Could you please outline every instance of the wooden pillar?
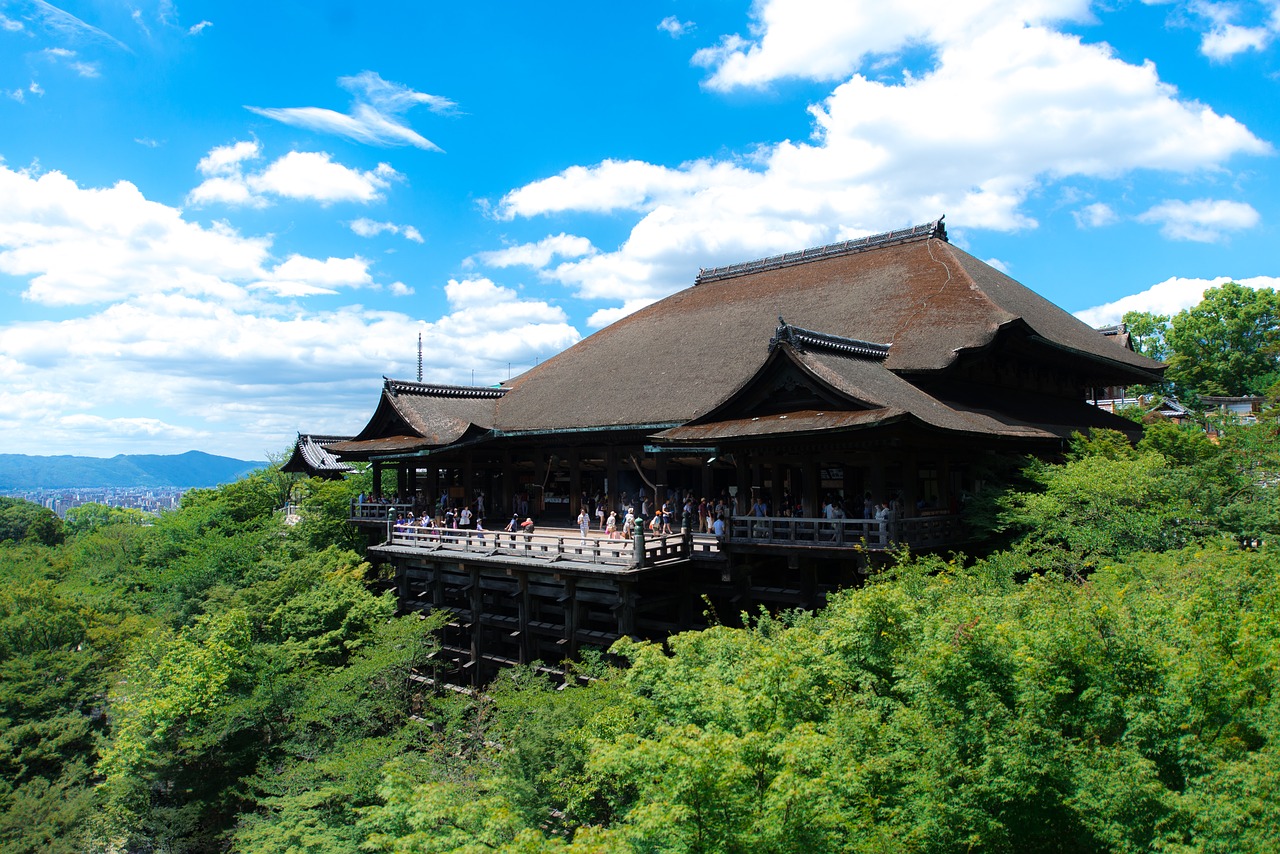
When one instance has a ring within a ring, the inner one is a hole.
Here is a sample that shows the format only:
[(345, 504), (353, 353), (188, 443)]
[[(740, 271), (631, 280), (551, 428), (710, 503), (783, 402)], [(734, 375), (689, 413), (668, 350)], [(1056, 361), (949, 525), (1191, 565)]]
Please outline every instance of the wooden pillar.
[[(606, 517), (609, 511), (617, 510), (621, 497), (619, 454), (614, 446), (608, 446), (605, 451), (605, 463), (607, 484), (606, 489), (610, 504), (606, 509)], [(621, 529), (621, 517), (618, 522)]]
[(654, 496), (655, 510), (661, 507), (666, 500), (666, 495), (668, 484), (667, 457), (663, 454), (655, 454), (655, 466), (656, 464), (654, 483), (658, 493)]
[(381, 480), (382, 470), (382, 463), (375, 460), (372, 464), (372, 492), (381, 496), (382, 488)]
[(903, 483), (901, 499), (902, 505), (902, 515), (906, 517), (913, 517), (917, 515), (916, 505), (920, 496), (919, 489), (919, 455), (914, 451), (910, 451), (904, 456), (903, 471)]
[(751, 488), (754, 482), (753, 478), (757, 476), (756, 468), (745, 454), (741, 460), (735, 454), (735, 475), (738, 494), (734, 502), (734, 513), (743, 515), (749, 511), (750, 505)]
[(579, 513), (583, 508), (579, 506), (582, 491), (581, 470), (581, 457), (579, 449), (573, 448), (568, 451), (567, 457), (570, 469), (570, 498), (567, 508), (571, 519), (575, 521)]
[(618, 632), (619, 636), (631, 636), (635, 634), (635, 620), (636, 600), (633, 582), (621, 581), (618, 584)]
[(463, 503), (470, 504), (474, 499), (474, 456), (469, 452), (464, 455), (462, 463), (464, 467), (462, 474), (462, 483), (464, 494)]
[(804, 496), (802, 500), (805, 506), (803, 511), (807, 517), (821, 517), (823, 508), (821, 478), (821, 465), (816, 459), (810, 458), (805, 462), (803, 471), (804, 483)]
[(483, 594), (480, 582), (480, 572), (478, 566), (473, 565), (470, 570), (470, 582), (469, 601), (471, 614), (469, 632), (470, 632), (471, 678), (473, 686), (478, 686), (482, 679), (481, 672), (484, 666), (483, 659), (482, 619), (483, 601)]
[(502, 451), (501, 495), (495, 497), (489, 511), (498, 519), (507, 519), (513, 511), (513, 501), (515, 493), (515, 477), (513, 456), (508, 448)]
[(885, 468), (883, 458), (878, 455), (872, 462), (870, 466), (870, 484), (868, 488), (872, 493), (872, 498), (873, 502), (878, 503), (883, 500), (887, 500), (885, 477)]
[(775, 459), (768, 466), (771, 485), (769, 499), (769, 511), (771, 516), (780, 516), (784, 491), (783, 476), (785, 472), (785, 464)]
[(518, 577), (518, 621), (519, 643), (519, 660), (521, 664), (528, 664), (532, 660), (529, 634), (530, 612), (531, 603), (528, 576), (528, 572), (520, 571)]
[(563, 580), (564, 586), (563, 602), (564, 608), (564, 644), (565, 649), (563, 658), (571, 658), (576, 655), (577, 643), (576, 635), (578, 619), (578, 603), (576, 597), (576, 578), (566, 576)]

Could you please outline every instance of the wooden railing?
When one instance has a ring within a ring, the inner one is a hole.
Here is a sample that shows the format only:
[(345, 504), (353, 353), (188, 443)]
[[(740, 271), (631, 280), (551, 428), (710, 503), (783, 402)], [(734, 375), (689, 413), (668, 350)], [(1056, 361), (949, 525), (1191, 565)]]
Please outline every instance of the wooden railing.
[(350, 522), (377, 522), (386, 523), (389, 516), (393, 519), (399, 516), (411, 513), (414, 509), (412, 504), (408, 503), (375, 502), (367, 501), (361, 502), (356, 499), (351, 499)]
[(859, 546), (872, 550), (884, 550), (896, 543), (902, 543), (918, 549), (935, 547), (958, 542), (961, 538), (958, 515), (937, 515), (893, 520), (837, 519), (790, 517), (733, 517), (730, 523), (729, 544), (757, 544), (787, 546), (798, 545), (821, 547), (848, 547)]
[[(549, 561), (556, 559), (619, 567), (632, 567), (637, 565), (634, 540), (599, 538), (590, 535), (584, 541), (580, 534), (506, 532), (396, 525), (392, 525), (388, 544), (427, 552), (444, 551), (470, 553), (480, 555), (507, 555)], [(689, 557), (690, 547), (679, 533), (650, 538), (646, 537), (643, 543), (643, 566), (651, 566), (665, 561), (683, 559)]]

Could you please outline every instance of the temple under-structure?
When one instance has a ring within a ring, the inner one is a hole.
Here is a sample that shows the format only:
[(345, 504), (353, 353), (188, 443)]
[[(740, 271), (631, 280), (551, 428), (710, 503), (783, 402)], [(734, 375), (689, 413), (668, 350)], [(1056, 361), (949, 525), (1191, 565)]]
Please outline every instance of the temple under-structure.
[[(371, 534), (370, 556), (393, 565), (404, 609), (447, 609), (453, 614), (440, 663), (450, 677), (481, 682), (506, 663), (561, 662), (587, 646), (604, 647), (622, 635), (656, 638), (760, 608), (817, 607), (831, 590), (854, 584), (877, 554), (903, 543), (916, 550), (958, 547), (965, 541), (959, 509), (1003, 458), (1058, 455), (1073, 432), (1102, 426), (1133, 433), (1139, 427), (1087, 403), (1088, 389), (1157, 382), (1164, 367), (1090, 327), (1006, 275), (950, 244), (941, 222), (699, 272), (692, 285), (617, 322), (499, 387), (462, 387), (386, 379), (374, 414), (356, 437), (324, 442), (325, 451), (342, 462), (368, 461), (376, 474), (395, 471), (396, 500), (353, 504), (352, 519)], [(595, 512), (655, 511), (668, 502), (674, 511), (670, 535), (638, 525), (623, 539), (598, 530)], [(398, 514), (466, 506), (484, 517), (486, 531), (394, 523)], [(703, 534), (700, 512), (691, 521), (683, 511), (686, 499), (726, 507), (722, 536)], [(585, 505), (593, 528), (584, 539), (574, 522)], [(514, 514), (534, 528), (504, 529)]]

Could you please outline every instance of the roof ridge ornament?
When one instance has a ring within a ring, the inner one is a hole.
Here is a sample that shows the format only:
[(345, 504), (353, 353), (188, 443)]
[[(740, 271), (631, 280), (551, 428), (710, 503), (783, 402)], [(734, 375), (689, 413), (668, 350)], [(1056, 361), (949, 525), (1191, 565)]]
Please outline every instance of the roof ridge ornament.
[(887, 246), (936, 239), (949, 242), (943, 216), (934, 221), (906, 228), (763, 258), (735, 264), (700, 269), (694, 285), (802, 264), (825, 258), (849, 255)]
[(785, 343), (798, 352), (803, 353), (811, 350), (831, 352), (841, 355), (880, 360), (885, 359), (889, 353), (891, 345), (874, 343), (805, 329), (788, 324), (779, 316), (779, 323), (769, 343), (769, 352), (772, 353), (780, 344)]
[(501, 398), (508, 389), (501, 387), (491, 387), (463, 386), (425, 383), (390, 379), (384, 375), (384, 390), (395, 396), (404, 394), (437, 397), (458, 398)]

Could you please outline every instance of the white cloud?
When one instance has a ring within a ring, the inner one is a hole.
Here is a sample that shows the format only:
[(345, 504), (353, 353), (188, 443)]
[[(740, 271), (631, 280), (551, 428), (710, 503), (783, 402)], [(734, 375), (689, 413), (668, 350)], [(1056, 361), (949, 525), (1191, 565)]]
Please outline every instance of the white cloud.
[(280, 296), (306, 296), (320, 294), (334, 294), (342, 287), (358, 288), (371, 286), (373, 282), (367, 261), (358, 257), (348, 258), (329, 258), (322, 261), (295, 254), (273, 268), (270, 277), (253, 283), (253, 287), (268, 290)]
[(213, 26), (213, 23), (207, 20), (201, 20), (200, 22), (188, 28), (188, 35), (197, 35), (207, 28)]
[(383, 191), (402, 176), (387, 163), (381, 163), (373, 170), (359, 171), (335, 162), (328, 152), (290, 152), (275, 160), (259, 173), (245, 173), (243, 165), (261, 156), (261, 145), (255, 140), (214, 148), (197, 165), (197, 170), (207, 178), (187, 195), (188, 203), (199, 206), (215, 203), (261, 207), (270, 203), (269, 197), (316, 201), (325, 204), (350, 201), (367, 204), (381, 199)]
[(402, 115), (414, 106), (423, 105), (435, 113), (450, 113), (456, 109), (456, 104), (447, 98), (419, 92), (401, 84), (383, 80), (376, 72), (364, 71), (357, 75), (339, 78), (338, 83), (354, 95), (349, 113), (341, 113), (321, 107), (269, 108), (246, 106), (251, 112), (290, 125), (346, 137), (362, 143), (386, 146), (412, 145), (427, 150), (441, 150), (437, 145), (411, 129), (403, 120)]
[(391, 181), (401, 177), (389, 164), (380, 163), (376, 169), (362, 172), (334, 163), (330, 154), (323, 152), (301, 152), (293, 151), (276, 160), (263, 173), (249, 177), (249, 184), (257, 193), (267, 193), (286, 198), (312, 200), (326, 204), (341, 201), (371, 202), (381, 198), (381, 191), (387, 188)]
[(555, 258), (579, 258), (583, 256), (595, 254), (596, 250), (588, 238), (561, 233), (557, 235), (547, 237), (537, 242), (511, 246), (501, 250), (479, 253), (477, 258), (487, 265), (500, 268), (516, 266), (545, 267)]
[(679, 38), (689, 32), (694, 28), (694, 23), (682, 21), (677, 17), (673, 15), (662, 19), (657, 28), (667, 33), (674, 38)]
[(1075, 313), (1078, 318), (1095, 327), (1099, 327), (1119, 323), (1128, 311), (1141, 311), (1161, 315), (1171, 316), (1200, 302), (1205, 291), (1231, 281), (1252, 288), (1267, 288), (1280, 289), (1280, 278), (1264, 276), (1244, 278), (1222, 276), (1212, 279), (1173, 277), (1144, 290), (1112, 302), (1082, 310)]
[[(812, 132), (808, 140), (785, 140), (737, 157), (699, 159), (676, 166), (614, 160), (576, 166), (509, 191), (494, 208), (501, 220), (578, 213), (639, 215), (620, 249), (558, 262), (550, 256), (542, 273), (575, 288), (582, 298), (627, 301), (657, 298), (689, 283), (692, 270), (920, 223), (944, 213), (967, 228), (1011, 231), (1037, 227), (1027, 203), (1047, 186), (1071, 178), (1112, 181), (1138, 169), (1177, 174), (1186, 183), (1205, 173), (1221, 173), (1233, 156), (1269, 154), (1272, 148), (1235, 119), (1181, 97), (1149, 64), (1127, 64), (1107, 46), (1054, 30), (1049, 22), (1088, 17), (1085, 0), (899, 4), (760, 1), (752, 8), (756, 23), (750, 40), (729, 38), (718, 49), (695, 57), (712, 69), (708, 85), (723, 89), (763, 85), (787, 78), (842, 80), (823, 101), (810, 107)], [(1119, 217), (1102, 202), (1077, 213), (1083, 225), (1099, 226)], [(906, 47), (930, 53), (928, 68), (911, 70), (894, 57)], [(881, 66), (887, 57), (903, 71), (900, 78), (859, 73), (864, 66)]]
[(242, 163), (261, 157), (261, 145), (257, 140), (239, 141), (229, 145), (215, 147), (197, 163), (197, 171), (207, 176), (227, 176), (240, 174)]
[(96, 78), (100, 76), (100, 67), (98, 63), (77, 59), (78, 53), (74, 50), (58, 47), (44, 49), (41, 54), (52, 63), (64, 65), (80, 76), (86, 78)]
[(1204, 54), (1212, 59), (1223, 60), (1250, 49), (1262, 51), (1275, 35), (1265, 27), (1243, 27), (1229, 24), (1205, 34), (1202, 40), (1201, 49)]
[(1079, 228), (1093, 228), (1102, 227), (1113, 224), (1119, 221), (1119, 217), (1108, 203), (1092, 203), (1072, 213)]
[[(294, 295), (380, 287), (367, 260), (357, 257), (272, 257), (272, 238), (245, 236), (222, 224), (206, 227), (185, 220), (177, 209), (148, 200), (127, 181), (104, 189), (82, 188), (61, 173), (31, 174), (0, 167), (0, 272), (26, 280), (26, 299), (60, 307), (57, 320), (0, 320), (0, 423), (10, 452), (45, 453), (49, 447), (75, 447), (79, 453), (113, 454), (128, 449), (162, 454), (198, 448), (245, 458), (283, 449), (299, 429), (347, 434), (359, 429), (377, 397), (381, 375), (413, 377), (419, 332), (430, 355), (428, 381), (458, 383), (494, 383), (575, 342), (580, 337), (560, 308), (482, 279), (447, 283), (448, 313), (427, 324), (408, 313), (370, 310), (354, 304), (312, 311)], [(398, 280), (386, 286), (393, 294), (408, 295), (414, 290)]]
[(351, 230), (356, 234), (362, 237), (374, 237), (383, 233), (388, 233), (401, 236), (413, 242), (423, 243), (423, 237), (416, 227), (409, 225), (399, 225), (389, 222), (380, 222), (365, 218), (359, 218), (349, 223)]
[(984, 263), (1008, 275), (1010, 274), (1010, 265), (998, 258), (993, 257), (987, 259)]
[(126, 45), (108, 33), (57, 7), (43, 0), (34, 0), (25, 7), (24, 15), (28, 24), (32, 24), (57, 37), (72, 43), (83, 44), (104, 44), (128, 53), (133, 53)]
[[(1207, 0), (1193, 0), (1188, 5), (1188, 12), (1206, 23), (1207, 29), (1203, 34), (1200, 49), (1205, 56), (1216, 61), (1226, 61), (1240, 53), (1250, 50), (1264, 51), (1280, 32), (1280, 3), (1270, 2), (1211, 2)], [(1256, 21), (1253, 25), (1238, 23), (1239, 19), (1246, 16)]]
[(412, 296), (415, 292), (414, 288), (408, 286), (402, 282), (396, 281), (389, 286), (389, 290), (392, 295), (397, 297)]
[(895, 53), (910, 45), (955, 46), (964, 44), (997, 27), (1035, 25), (1064, 20), (1087, 20), (1090, 13), (1088, 0), (986, 0), (961, 4), (940, 0), (922, 0), (904, 5), (833, 0), (761, 0), (752, 7), (752, 39), (735, 34), (723, 38), (719, 45), (698, 51), (693, 61), (713, 70), (706, 84), (715, 90), (765, 86), (780, 79), (799, 78), (820, 81), (836, 81), (848, 77), (870, 58)]
[(1159, 223), (1162, 236), (1171, 239), (1204, 242), (1215, 242), (1223, 238), (1225, 232), (1251, 228), (1259, 222), (1260, 215), (1250, 204), (1225, 200), (1202, 199), (1189, 202), (1174, 200), (1164, 201), (1138, 216), (1136, 220), (1146, 223)]
[(653, 299), (639, 299), (637, 300), (629, 300), (619, 307), (600, 309), (592, 313), (586, 322), (589, 328), (598, 329), (609, 325), (653, 303)]

